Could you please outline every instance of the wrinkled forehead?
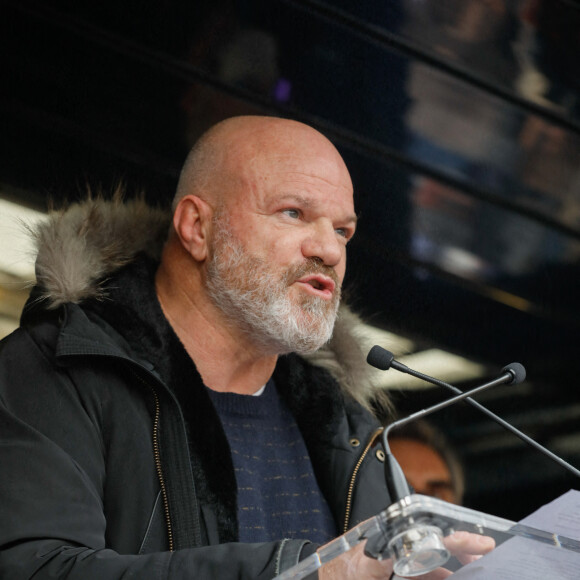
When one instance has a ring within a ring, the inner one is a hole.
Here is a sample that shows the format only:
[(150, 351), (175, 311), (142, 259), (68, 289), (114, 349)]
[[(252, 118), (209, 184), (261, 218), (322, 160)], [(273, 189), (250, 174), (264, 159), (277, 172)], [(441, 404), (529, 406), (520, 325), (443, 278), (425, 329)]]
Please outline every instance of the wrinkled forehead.
[(352, 186), (349, 173), (344, 163), (339, 155), (334, 156), (318, 154), (314, 151), (305, 149), (301, 150), (291, 150), (284, 152), (262, 150), (247, 158), (245, 166), (247, 175), (301, 175), (323, 179), (333, 184), (352, 189)]
[(303, 153), (286, 154), (267, 154), (254, 157), (247, 165), (245, 173), (246, 181), (244, 189), (258, 201), (266, 202), (272, 198), (288, 197), (294, 195), (313, 207), (330, 204), (347, 212), (354, 213), (354, 208), (352, 184), (348, 172), (340, 160), (324, 157), (317, 157)]
[(309, 180), (313, 182), (317, 181), (342, 190), (346, 193), (352, 195), (352, 183), (347, 167), (338, 152), (334, 149), (329, 147), (288, 146), (288, 143), (281, 147), (251, 147), (242, 159), (241, 174), (257, 183), (275, 180)]

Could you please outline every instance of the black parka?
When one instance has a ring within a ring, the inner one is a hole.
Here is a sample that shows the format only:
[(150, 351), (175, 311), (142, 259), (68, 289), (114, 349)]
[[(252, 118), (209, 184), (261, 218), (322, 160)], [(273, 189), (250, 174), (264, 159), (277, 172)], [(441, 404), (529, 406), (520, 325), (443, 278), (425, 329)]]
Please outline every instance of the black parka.
[[(0, 578), (19, 580), (30, 578), (61, 578), (93, 580), (125, 578), (154, 579), (269, 579), (314, 551), (307, 538), (249, 545), (237, 542), (236, 485), (228, 444), (219, 421), (195, 367), (167, 323), (155, 298), (152, 277), (154, 262), (140, 258), (107, 278), (107, 300), (63, 301), (50, 309), (38, 296), (47, 290), (41, 285), (30, 300), (19, 329), (0, 344)], [(320, 487), (332, 511), (340, 531), (378, 513), (389, 504), (382, 471), (377, 435), (379, 426), (371, 414), (345, 392), (327, 370), (293, 354), (280, 357), (274, 376), (277, 387), (296, 419), (306, 443)]]

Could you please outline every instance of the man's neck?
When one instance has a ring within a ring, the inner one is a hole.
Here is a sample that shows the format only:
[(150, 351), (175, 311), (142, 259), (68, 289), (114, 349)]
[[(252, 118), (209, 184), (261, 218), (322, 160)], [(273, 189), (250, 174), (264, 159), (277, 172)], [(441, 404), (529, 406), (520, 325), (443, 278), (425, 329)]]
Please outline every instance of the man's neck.
[(276, 354), (264, 354), (245, 333), (225, 321), (215, 306), (205, 297), (203, 292), (185, 292), (181, 286), (172, 285), (158, 272), (156, 279), (156, 291), (162, 309), (165, 316), (195, 364), (206, 386), (216, 391), (243, 394), (253, 394), (261, 388), (273, 374), (277, 359)]

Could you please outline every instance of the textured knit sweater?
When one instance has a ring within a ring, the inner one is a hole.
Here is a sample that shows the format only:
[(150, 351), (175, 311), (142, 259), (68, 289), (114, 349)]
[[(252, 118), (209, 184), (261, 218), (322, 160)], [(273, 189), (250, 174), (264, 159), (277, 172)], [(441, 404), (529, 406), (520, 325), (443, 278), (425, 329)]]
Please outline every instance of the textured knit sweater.
[(317, 543), (325, 543), (337, 535), (336, 527), (327, 504), (319, 489), (302, 436), (290, 412), (279, 398), (275, 385), (271, 380), (261, 395), (255, 396), (210, 391), (210, 396), (222, 422), (231, 450), (238, 491), (239, 540), (243, 542), (261, 542), (281, 538), (305, 538)]

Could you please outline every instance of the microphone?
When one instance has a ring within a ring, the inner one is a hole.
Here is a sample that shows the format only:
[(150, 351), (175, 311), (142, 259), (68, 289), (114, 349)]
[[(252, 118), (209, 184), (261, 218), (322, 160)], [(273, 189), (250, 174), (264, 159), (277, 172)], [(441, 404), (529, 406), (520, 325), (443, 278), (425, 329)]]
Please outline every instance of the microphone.
[[(452, 390), (457, 393), (462, 393), (461, 390), (446, 383), (440, 380), (411, 369), (405, 365), (395, 360), (393, 353), (375, 344), (368, 353), (367, 360), (368, 364), (380, 370), (387, 370), (391, 367), (402, 372), (406, 373), (436, 385), (443, 386)], [(512, 376), (512, 380), (504, 384), (518, 384), (524, 381), (526, 377), (526, 371), (522, 364), (516, 362), (506, 366), (502, 370), (502, 372), (509, 372)]]
[[(384, 534), (368, 537), (364, 553), (373, 558), (382, 558), (386, 550), (393, 554), (394, 570), (399, 576), (413, 576), (431, 571), (445, 563), (451, 555), (444, 545), (442, 531), (437, 525), (425, 525), (419, 521), (415, 522), (412, 518), (407, 522), (409, 527), (388, 540)], [(392, 503), (396, 503), (411, 495), (410, 489), (401, 467), (391, 452), (388, 442), (388, 436), (391, 430), (454, 404), (462, 399), (470, 400), (471, 396), (499, 384), (512, 383), (526, 376), (523, 367), (516, 362), (504, 368), (500, 377), (465, 392), (459, 390), (457, 395), (432, 406), (416, 412), (387, 426), (382, 432), (382, 444), (385, 452), (384, 471), (386, 484)], [(385, 369), (396, 368), (393, 354), (375, 345), (366, 360), (374, 366)]]
[[(477, 389), (465, 392), (452, 385), (414, 370), (395, 360), (393, 354), (380, 346), (376, 345), (371, 348), (366, 360), (370, 365), (382, 370), (394, 369), (416, 377), (437, 386), (441, 386), (457, 394), (463, 394), (466, 401), (493, 420), (531, 446), (576, 476), (580, 478), (580, 471), (524, 433), (470, 397)], [(523, 382), (526, 377), (525, 368), (519, 363), (511, 363), (502, 369), (504, 381), (497, 382), (493, 384), (517, 384)], [(392, 423), (385, 431), (407, 423), (414, 419), (429, 413), (421, 411), (401, 420)], [(461, 398), (458, 396), (448, 400), (450, 404)], [(384, 432), (383, 437), (383, 446), (386, 442), (386, 437)], [(435, 407), (444, 408), (441, 406), (435, 405)]]

